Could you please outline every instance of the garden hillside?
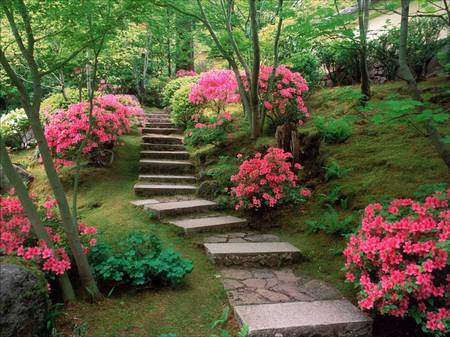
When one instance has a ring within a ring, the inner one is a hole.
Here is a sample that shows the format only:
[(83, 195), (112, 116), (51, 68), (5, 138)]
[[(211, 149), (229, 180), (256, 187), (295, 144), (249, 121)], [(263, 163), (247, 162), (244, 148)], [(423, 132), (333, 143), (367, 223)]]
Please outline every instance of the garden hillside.
[(448, 337), (450, 328), (450, 0), (189, 0), (88, 0), (78, 1), (0, 0), (0, 337)]

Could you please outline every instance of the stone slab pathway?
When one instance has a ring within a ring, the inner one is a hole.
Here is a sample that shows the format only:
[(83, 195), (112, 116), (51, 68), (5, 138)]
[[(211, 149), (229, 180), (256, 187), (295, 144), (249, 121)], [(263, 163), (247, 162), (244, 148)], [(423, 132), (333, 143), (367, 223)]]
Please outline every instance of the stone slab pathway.
[(135, 194), (143, 196), (149, 196), (153, 198), (131, 201), (134, 206), (141, 207), (159, 219), (163, 218), (166, 224), (179, 227), (187, 234), (203, 231), (221, 231), (239, 228), (243, 232), (216, 233), (204, 239), (199, 243), (212, 262), (222, 266), (220, 273), (228, 297), (238, 323), (249, 326), (250, 337), (371, 337), (372, 321), (364, 314), (341, 295), (337, 290), (321, 281), (308, 279), (295, 274), (292, 269), (284, 266), (301, 260), (302, 255), (299, 249), (287, 242), (283, 242), (275, 235), (246, 231), (247, 220), (230, 215), (213, 213), (215, 202), (195, 197), (197, 179), (194, 174), (194, 168), (184, 147), (181, 130), (172, 125), (168, 114), (164, 112), (148, 114), (142, 138), (139, 181), (135, 186)]

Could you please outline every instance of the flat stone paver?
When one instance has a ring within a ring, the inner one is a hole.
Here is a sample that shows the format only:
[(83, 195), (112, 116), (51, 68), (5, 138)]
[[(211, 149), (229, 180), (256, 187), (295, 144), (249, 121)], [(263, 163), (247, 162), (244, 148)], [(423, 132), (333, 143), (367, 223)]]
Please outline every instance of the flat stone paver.
[(242, 233), (232, 233), (216, 234), (205, 239), (204, 239), (203, 243), (226, 243), (230, 242), (234, 243), (257, 242), (275, 242), (280, 241), (278, 236), (271, 234), (262, 234), (251, 232), (246, 232)]
[(172, 224), (183, 229), (186, 233), (202, 231), (211, 230), (218, 230), (226, 228), (239, 227), (245, 226), (248, 220), (232, 216), (218, 216), (216, 217), (206, 217), (190, 219), (176, 220), (169, 222)]
[(267, 304), (235, 306), (234, 309), (236, 318), (244, 325), (248, 326), (249, 330), (249, 337), (272, 337), (279, 333), (284, 337), (341, 337), (345, 336), (358, 337), (367, 337), (371, 336), (372, 326), (372, 320), (369, 318), (347, 300), (329, 300), (325, 301), (298, 302)]
[(182, 182), (186, 182), (195, 183), (197, 179), (195, 176), (189, 175), (169, 175), (147, 174), (143, 174), (138, 176), (140, 181), (161, 182), (177, 183)]
[(194, 185), (169, 184), (157, 183), (149, 183), (141, 182), (134, 185), (134, 190), (137, 195), (158, 195), (175, 194), (180, 193), (178, 194), (194, 193), (198, 188)]
[(147, 210), (155, 212), (156, 216), (159, 217), (167, 215), (186, 214), (199, 211), (205, 211), (210, 209), (216, 205), (216, 203), (208, 200), (202, 199), (193, 199), (195, 200), (178, 201), (161, 203), (153, 205), (148, 205), (144, 207)]
[(257, 265), (266, 266), (279, 266), (287, 263), (291, 263), (300, 259), (301, 253), (299, 249), (286, 242), (261, 242), (251, 243), (247, 242), (241, 243), (242, 242), (236, 243), (231, 242), (227, 243), (208, 243), (204, 244), (205, 249), (209, 258), (215, 263), (223, 265), (244, 265), (253, 266)]
[(159, 203), (159, 201), (155, 199), (140, 199), (142, 200), (137, 200), (129, 202), (131, 203), (131, 204), (137, 207), (143, 207), (147, 205), (150, 205)]

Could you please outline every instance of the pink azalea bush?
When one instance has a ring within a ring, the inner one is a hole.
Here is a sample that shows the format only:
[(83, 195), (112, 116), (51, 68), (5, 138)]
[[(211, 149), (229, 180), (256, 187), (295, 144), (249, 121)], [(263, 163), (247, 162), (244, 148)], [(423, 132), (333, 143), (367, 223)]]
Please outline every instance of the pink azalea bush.
[[(309, 88), (306, 81), (299, 72), (294, 72), (284, 65), (279, 65), (275, 72), (275, 77), (273, 82), (270, 86), (269, 80), (274, 66), (261, 65), (260, 70), (260, 75), (258, 84), (260, 99), (269, 119), (276, 125), (295, 122), (302, 124), (304, 120), (310, 116), (304, 103), (302, 96)], [(248, 89), (248, 82), (245, 75), (241, 75), (244, 85)]]
[[(94, 99), (93, 118), (94, 122), (89, 139), (82, 151), (85, 157), (95, 157), (100, 150), (115, 144), (119, 136), (130, 131), (131, 126), (144, 116), (143, 111), (135, 97), (127, 95), (106, 95)], [(74, 164), (73, 160), (82, 143), (88, 134), (89, 126), (89, 102), (81, 102), (79, 103), (70, 105), (67, 109), (60, 109), (46, 115), (45, 122), (45, 135), (50, 148), (57, 164), (64, 166), (69, 166)]]
[(358, 304), (363, 310), (375, 310), (381, 314), (401, 317), (410, 315), (422, 326), (424, 331), (432, 333), (437, 336), (447, 336), (450, 331), (450, 265), (449, 261), (450, 241), (450, 211), (449, 207), (450, 189), (446, 193), (440, 192), (428, 196), (422, 204), (411, 199), (398, 199), (385, 206), (377, 203), (368, 205), (365, 210), (361, 228), (357, 233), (351, 236), (347, 247), (344, 252), (346, 259), (345, 268), (347, 280), (359, 287)]
[(234, 120), (233, 116), (229, 113), (226, 112), (216, 117), (211, 117), (209, 122), (199, 122), (202, 116), (198, 115), (192, 116), (193, 127), (186, 130), (184, 140), (186, 145), (193, 146), (199, 146), (209, 144), (213, 144), (217, 146), (221, 146), (228, 140), (231, 133), (236, 130), (236, 126), (233, 124)]
[(176, 72), (176, 76), (177, 78), (182, 77), (186, 77), (195, 76), (199, 75), (193, 70), (189, 70), (181, 69)]
[(189, 99), (192, 104), (198, 105), (202, 105), (219, 113), (223, 112), (227, 104), (239, 102), (239, 98), (237, 82), (234, 73), (230, 70), (210, 70), (210, 71), (202, 73), (197, 83), (192, 86), (189, 95)]
[[(47, 246), (46, 242), (37, 239), (32, 231), (31, 224), (27, 217), (19, 199), (14, 196), (0, 196), (0, 255), (11, 255), (35, 262), (38, 267), (44, 271), (57, 275), (63, 274), (71, 268), (71, 261), (66, 249), (67, 245), (55, 214), (56, 201), (53, 199), (48, 199), (42, 203), (38, 203), (35, 197), (33, 199), (41, 212), (43, 221), (45, 225), (45, 229), (53, 243), (54, 249)], [(95, 227), (91, 227), (84, 224), (79, 224), (79, 231), (83, 244), (83, 248), (86, 254), (90, 247), (96, 244), (96, 240), (94, 236), (97, 232)]]
[[(297, 184), (297, 176), (293, 169), (301, 169), (301, 165), (297, 163), (293, 165), (289, 160), (292, 158), (292, 154), (279, 148), (269, 148), (266, 154), (256, 153), (253, 158), (243, 161), (239, 168), (239, 172), (231, 177), (231, 181), (234, 185), (231, 189), (231, 194), (235, 202), (235, 209), (261, 210), (273, 208), (281, 204), (285, 204), (290, 202), (303, 201), (311, 195), (311, 191), (305, 188), (300, 188)], [(238, 158), (243, 157), (238, 154)]]

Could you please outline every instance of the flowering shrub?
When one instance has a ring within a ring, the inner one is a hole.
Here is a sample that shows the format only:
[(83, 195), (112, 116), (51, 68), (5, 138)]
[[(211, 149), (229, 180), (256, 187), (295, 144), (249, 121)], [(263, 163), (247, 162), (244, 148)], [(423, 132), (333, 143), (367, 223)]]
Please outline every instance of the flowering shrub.
[[(123, 95), (107, 95), (94, 99), (93, 116), (93, 123), (90, 136), (85, 146), (82, 151), (84, 156), (88, 156), (91, 159), (96, 158), (102, 149), (109, 146), (117, 141), (118, 136), (128, 132), (133, 122), (137, 121), (137, 117), (143, 116), (143, 111), (136, 99), (131, 96)], [(45, 135), (50, 148), (57, 164), (65, 166), (69, 166), (74, 164), (73, 160), (81, 146), (88, 133), (90, 121), (89, 120), (89, 102), (82, 102), (76, 104), (70, 105), (67, 110), (57, 110), (52, 113), (51, 116), (47, 116), (45, 124)]]
[(29, 121), (24, 109), (20, 108), (8, 112), (10, 113), (5, 114), (0, 117), (0, 135), (4, 140), (6, 145), (16, 149), (20, 149), (27, 148), (34, 144), (35, 142)]
[[(291, 71), (287, 66), (283, 65), (278, 66), (275, 72), (275, 77), (271, 89), (269, 81), (273, 67), (269, 66), (261, 65), (260, 71), (260, 75), (258, 84), (259, 88), (260, 99), (268, 117), (274, 125), (280, 125), (290, 123), (302, 123), (304, 119), (310, 117), (302, 98), (302, 94), (309, 90), (306, 80), (302, 77), (300, 73)], [(242, 79), (248, 91), (248, 82), (243, 74)]]
[[(42, 101), (41, 106), (41, 115), (45, 116), (54, 111), (60, 109), (66, 109), (72, 104), (74, 104), (80, 101), (80, 94), (79, 89), (73, 88), (65, 88), (65, 97), (61, 92), (54, 93), (49, 96)], [(81, 100), (88, 100), (88, 93), (86, 89), (83, 89), (81, 93)]]
[(193, 125), (193, 128), (188, 129), (185, 133), (185, 137), (184, 140), (186, 145), (193, 146), (197, 146), (209, 144), (213, 144), (219, 146), (223, 144), (228, 140), (228, 136), (235, 128), (232, 123), (233, 123), (233, 118), (230, 113), (225, 113), (216, 117), (211, 117), (210, 123), (204, 123), (198, 122)]
[(234, 185), (231, 190), (232, 197), (236, 200), (235, 210), (244, 209), (256, 210), (272, 208), (278, 205), (290, 202), (306, 200), (311, 195), (311, 191), (305, 188), (301, 188), (296, 185), (297, 177), (293, 169), (300, 169), (301, 165), (297, 163), (293, 165), (289, 160), (293, 155), (278, 148), (269, 148), (266, 154), (263, 156), (259, 153), (255, 154), (254, 158), (246, 160), (242, 163), (237, 174), (231, 177), (231, 181)]
[[(71, 261), (66, 249), (67, 244), (64, 239), (64, 235), (59, 231), (60, 227), (58, 221), (55, 217), (55, 211), (56, 201), (53, 199), (49, 199), (38, 206), (42, 214), (42, 218), (47, 232), (54, 245), (55, 249), (49, 248), (45, 242), (37, 239), (31, 230), (31, 224), (27, 217), (19, 199), (13, 196), (0, 196), (0, 255), (13, 255), (18, 256), (26, 260), (34, 261), (39, 268), (45, 271), (58, 275), (62, 274), (71, 268)], [(79, 231), (81, 237), (84, 244), (83, 248), (87, 254), (89, 247), (96, 245), (96, 239), (92, 236), (97, 233), (95, 227), (90, 227), (85, 224), (80, 224)], [(36, 197), (33, 201), (37, 204)]]
[(230, 70), (211, 70), (201, 74), (197, 83), (192, 86), (189, 96), (189, 99), (192, 104), (199, 105), (210, 108), (218, 113), (218, 114), (224, 111), (226, 105), (230, 103), (235, 103), (239, 102), (239, 94), (237, 93), (238, 85), (234, 73)]
[(450, 238), (450, 211), (449, 207), (450, 189), (446, 193), (438, 192), (427, 197), (422, 204), (411, 199), (398, 199), (385, 206), (377, 203), (368, 205), (365, 210), (361, 228), (358, 233), (351, 236), (347, 247), (344, 252), (346, 259), (345, 267), (347, 280), (357, 285), (359, 289), (358, 302), (361, 308), (367, 310), (375, 310), (381, 314), (402, 317), (409, 314), (426, 331), (438, 336), (447, 336), (450, 331), (450, 266), (449, 262)]
[(189, 70), (181, 69), (176, 72), (176, 76), (177, 78), (184, 77), (190, 77), (199, 75), (193, 70)]

